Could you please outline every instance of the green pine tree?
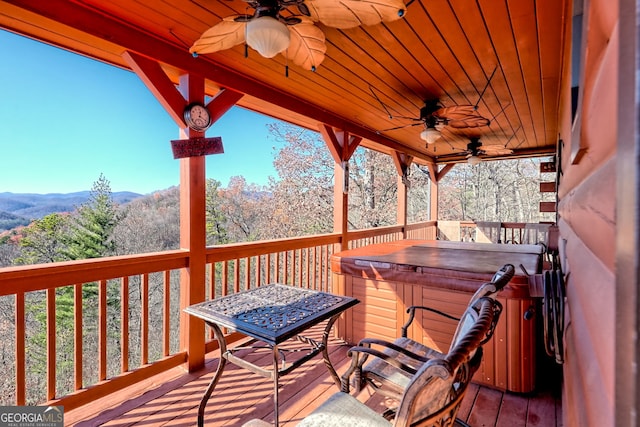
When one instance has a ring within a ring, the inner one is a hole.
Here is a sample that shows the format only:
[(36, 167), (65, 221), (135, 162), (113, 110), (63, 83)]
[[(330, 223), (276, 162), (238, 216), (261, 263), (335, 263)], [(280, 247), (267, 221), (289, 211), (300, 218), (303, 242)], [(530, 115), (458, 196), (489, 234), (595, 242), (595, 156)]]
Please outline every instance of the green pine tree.
[(99, 178), (93, 185), (89, 200), (79, 208), (71, 220), (66, 252), (66, 256), (71, 260), (75, 260), (108, 256), (116, 253), (116, 247), (113, 232), (121, 218), (117, 206), (113, 200), (109, 181), (101, 174)]

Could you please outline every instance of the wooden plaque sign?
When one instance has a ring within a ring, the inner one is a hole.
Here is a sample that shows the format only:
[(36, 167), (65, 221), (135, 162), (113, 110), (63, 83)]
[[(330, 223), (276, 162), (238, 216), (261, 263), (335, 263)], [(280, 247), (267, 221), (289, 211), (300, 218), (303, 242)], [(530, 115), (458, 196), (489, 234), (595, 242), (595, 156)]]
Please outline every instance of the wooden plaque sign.
[(193, 138), (177, 140), (171, 140), (171, 142), (174, 159), (207, 155), (214, 154), (220, 154), (224, 152), (221, 137), (213, 137), (211, 138), (199, 137), (197, 138)]

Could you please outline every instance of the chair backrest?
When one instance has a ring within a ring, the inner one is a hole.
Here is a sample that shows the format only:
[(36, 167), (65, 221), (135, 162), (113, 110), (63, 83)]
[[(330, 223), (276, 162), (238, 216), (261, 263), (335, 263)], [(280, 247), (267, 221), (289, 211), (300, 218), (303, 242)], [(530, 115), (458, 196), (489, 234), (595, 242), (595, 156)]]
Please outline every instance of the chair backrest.
[(480, 309), (478, 306), (478, 301), (483, 298), (490, 298), (495, 301), (497, 306), (493, 324), (482, 341), (482, 344), (486, 343), (492, 336), (500, 314), (502, 310), (502, 306), (496, 301), (497, 294), (506, 286), (513, 277), (515, 272), (515, 267), (511, 264), (504, 264), (493, 276), (491, 282), (484, 283), (474, 294), (471, 298), (465, 311), (461, 317), (453, 336), (450, 348), (454, 347), (458, 341), (474, 323), (478, 317)]
[(474, 305), (477, 300), (483, 297), (490, 297), (494, 299), (499, 292), (508, 284), (515, 274), (515, 267), (511, 264), (505, 264), (494, 274), (490, 282), (487, 282), (480, 286), (471, 298), (468, 305), (470, 306)]
[(474, 322), (465, 331), (456, 344), (443, 359), (435, 358), (430, 360), (423, 365), (413, 377), (405, 391), (397, 411), (393, 425), (399, 427), (406, 427), (420, 422), (420, 425), (438, 425), (442, 417), (455, 416), (463, 393), (480, 363), (482, 355), (481, 343), (494, 322), (494, 317), (500, 305), (497, 301), (485, 297), (478, 300), (477, 305), (479, 310)]

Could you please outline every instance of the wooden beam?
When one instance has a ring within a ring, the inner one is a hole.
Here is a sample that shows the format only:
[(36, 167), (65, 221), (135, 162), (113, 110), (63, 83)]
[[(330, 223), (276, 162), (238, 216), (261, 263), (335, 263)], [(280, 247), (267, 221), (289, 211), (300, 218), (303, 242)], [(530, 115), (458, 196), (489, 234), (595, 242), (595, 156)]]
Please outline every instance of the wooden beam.
[(438, 181), (444, 177), (455, 165), (455, 163), (447, 163), (438, 173), (437, 171), (437, 175), (436, 180)]
[(212, 124), (214, 123), (220, 118), (243, 97), (242, 93), (230, 89), (224, 88), (206, 105), (211, 115)]
[(394, 151), (391, 156), (394, 162), (395, 167), (397, 172), (400, 177), (406, 176), (409, 167), (413, 161), (413, 157), (402, 152)]
[(34, 2), (30, 0), (12, 0), (13, 5), (71, 27), (88, 34), (121, 46), (126, 51), (138, 53), (142, 56), (155, 58), (157, 62), (167, 64), (183, 71), (187, 74), (204, 76), (221, 87), (228, 88), (265, 101), (325, 124), (398, 151), (404, 152), (417, 158), (429, 160), (428, 156), (424, 153), (402, 144), (361, 125), (313, 104), (253, 79), (247, 77), (215, 61), (212, 57), (200, 56), (196, 58), (189, 54), (188, 49), (167, 43), (140, 30), (77, 3), (64, 0), (49, 0), (45, 2)]
[(184, 98), (157, 62), (133, 52), (125, 51), (122, 55), (132, 69), (138, 76), (161, 104), (180, 128), (187, 128), (183, 115), (184, 109), (187, 104)]
[(363, 138), (351, 134), (347, 131), (341, 130), (337, 130), (324, 123), (319, 125), (319, 130), (325, 141), (335, 162), (338, 163), (349, 160), (359, 145)]

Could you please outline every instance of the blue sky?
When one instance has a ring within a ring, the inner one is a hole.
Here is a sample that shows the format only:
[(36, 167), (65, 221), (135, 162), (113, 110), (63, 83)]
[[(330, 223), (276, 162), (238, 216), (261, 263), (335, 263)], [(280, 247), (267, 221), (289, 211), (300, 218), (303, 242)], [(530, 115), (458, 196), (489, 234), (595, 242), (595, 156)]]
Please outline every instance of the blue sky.
[[(145, 194), (179, 184), (179, 161), (173, 159), (170, 140), (179, 138), (179, 128), (135, 74), (60, 49), (0, 30), (0, 192), (29, 193), (65, 193), (90, 189), (101, 173), (109, 180), (113, 191), (133, 191)], [(216, 179), (226, 187), (231, 176), (243, 175), (249, 183), (266, 184), (269, 176), (276, 176), (272, 163), (275, 146), (280, 145), (268, 132), (267, 125), (275, 120), (235, 106), (206, 132), (206, 136), (222, 136), (225, 154), (207, 156), (207, 177)], [(247, 154), (251, 156), (251, 162), (245, 161)]]

